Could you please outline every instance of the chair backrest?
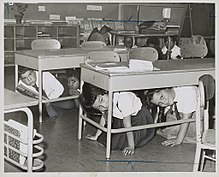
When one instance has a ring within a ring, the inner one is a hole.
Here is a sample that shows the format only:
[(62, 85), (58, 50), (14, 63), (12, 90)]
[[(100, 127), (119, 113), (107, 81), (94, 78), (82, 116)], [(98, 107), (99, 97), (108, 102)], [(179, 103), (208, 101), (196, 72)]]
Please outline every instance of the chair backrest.
[(197, 115), (196, 124), (197, 133), (201, 133), (196, 137), (200, 137), (202, 132), (208, 129), (209, 129), (209, 101), (214, 97), (215, 91), (215, 82), (214, 78), (210, 75), (209, 74), (205, 74), (199, 78), (198, 90), (199, 94), (199, 99), (196, 114)]
[(36, 39), (32, 41), (31, 46), (32, 50), (41, 50), (56, 49), (60, 49), (61, 47), (61, 45), (59, 41), (55, 39)]
[(86, 41), (81, 44), (81, 48), (102, 48), (106, 46), (106, 45), (107, 44), (102, 41)]
[(203, 36), (199, 35), (194, 35), (189, 38), (180, 38), (179, 45), (179, 46), (181, 49), (181, 54), (183, 58), (203, 58), (207, 55), (208, 51), (208, 49), (206, 43), (206, 42)]
[(188, 44), (186, 45), (182, 45), (181, 48), (181, 54), (183, 58), (203, 58), (207, 55), (208, 51), (208, 49), (206, 45), (200, 44)]
[(137, 59), (142, 60), (153, 61), (151, 62), (158, 60), (158, 53), (156, 49), (151, 47), (136, 47), (138, 48), (134, 48), (130, 49), (129, 54), (129, 59)]
[(86, 57), (86, 61), (99, 62), (109, 61), (116, 62), (120, 62), (120, 58), (119, 54), (113, 51), (91, 51), (90, 53), (89, 51)]

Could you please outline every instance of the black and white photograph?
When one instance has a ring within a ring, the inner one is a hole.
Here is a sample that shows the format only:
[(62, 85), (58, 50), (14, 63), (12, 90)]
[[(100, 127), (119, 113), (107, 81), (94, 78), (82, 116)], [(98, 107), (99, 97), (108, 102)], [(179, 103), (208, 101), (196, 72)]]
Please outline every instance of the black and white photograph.
[(112, 1), (108, 0), (100, 1), (76, 1), (4, 0), (1, 4), (1, 16), (0, 75), (1, 79), (0, 88), (1, 99), (0, 103), (1, 123), (1, 173), (5, 176), (37, 175), (42, 176), (120, 176), (174, 176), (178, 175), (205, 176), (216, 176), (218, 171), (217, 156), (216, 128), (218, 124), (217, 118), (217, 59), (217, 16), (218, 4), (216, 0), (194, 1)]

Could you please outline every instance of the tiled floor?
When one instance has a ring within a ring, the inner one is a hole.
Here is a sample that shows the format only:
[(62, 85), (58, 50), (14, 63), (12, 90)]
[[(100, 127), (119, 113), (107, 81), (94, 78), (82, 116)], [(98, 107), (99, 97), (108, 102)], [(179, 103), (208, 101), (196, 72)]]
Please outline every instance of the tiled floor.
[[(59, 111), (59, 116), (55, 120), (44, 116), (43, 123), (39, 124), (38, 121), (38, 112), (37, 114), (38, 107), (33, 107), (32, 110), (34, 114), (35, 123), (34, 126), (40, 133), (44, 135), (44, 141), (41, 145), (45, 150), (44, 156), (42, 158), (45, 163), (45, 168), (39, 172), (192, 172), (195, 150), (195, 144), (184, 144), (173, 147), (165, 147), (160, 144), (164, 140), (161, 136), (157, 135), (146, 145), (136, 150), (134, 155), (130, 156), (123, 156), (120, 151), (112, 151), (110, 160), (106, 162), (105, 155), (105, 148), (94, 142), (89, 141), (84, 138), (80, 141), (77, 138), (78, 114), (78, 110), (76, 109), (63, 111)], [(5, 161), (4, 165), (5, 172), (22, 172), (21, 170)], [(13, 74), (11, 74), (6, 76), (5, 85), (6, 88), (13, 88)], [(84, 130), (84, 135), (95, 132), (94, 128), (87, 124)], [(208, 162), (205, 169), (207, 171), (214, 171), (213, 164)], [(16, 115), (16, 117), (22, 117), (22, 113), (21, 115)], [(10, 118), (10, 115), (5, 116)]]

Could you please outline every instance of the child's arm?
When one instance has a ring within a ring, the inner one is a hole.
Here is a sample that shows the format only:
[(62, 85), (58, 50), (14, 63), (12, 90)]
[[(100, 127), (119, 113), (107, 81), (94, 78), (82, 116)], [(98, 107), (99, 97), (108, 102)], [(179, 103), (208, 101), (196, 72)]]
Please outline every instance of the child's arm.
[[(102, 131), (103, 130), (98, 129), (95, 135), (93, 136), (89, 134), (85, 137), (88, 139), (94, 141), (96, 141), (99, 136), (101, 135)], [(100, 121), (100, 125), (103, 126), (104, 126), (106, 122), (105, 120), (104, 113), (101, 117)]]
[[(134, 139), (133, 132), (127, 132), (126, 135), (127, 133), (128, 144), (129, 146), (125, 148), (124, 149), (122, 152), (124, 155), (128, 155), (126, 154), (132, 155), (134, 152), (134, 147), (135, 149), (134, 144)], [(124, 127), (129, 127), (133, 126), (131, 124), (131, 116), (126, 116), (128, 117), (124, 117), (123, 120)]]
[[(177, 145), (181, 144), (185, 137), (189, 126), (189, 123), (184, 123), (180, 125), (180, 127), (177, 138), (175, 139), (171, 139), (167, 140), (162, 143), (163, 145), (168, 146), (170, 145), (172, 147), (176, 145)], [(192, 113), (183, 113), (182, 119), (188, 119), (192, 117)]]

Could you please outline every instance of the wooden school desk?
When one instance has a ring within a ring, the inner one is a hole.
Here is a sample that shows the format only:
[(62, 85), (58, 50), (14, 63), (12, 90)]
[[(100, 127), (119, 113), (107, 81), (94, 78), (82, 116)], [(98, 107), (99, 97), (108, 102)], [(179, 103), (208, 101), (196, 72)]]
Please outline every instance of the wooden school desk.
[[(198, 78), (204, 74), (211, 74), (214, 78), (215, 72), (215, 59), (208, 58), (196, 59), (174, 60), (157, 60), (153, 65), (161, 70), (148, 71), (144, 72), (132, 72), (128, 73), (126, 72), (110, 73), (103, 71), (99, 70), (95, 70), (85, 64), (81, 64), (81, 80), (92, 84), (103, 89), (108, 91), (109, 97), (109, 103), (112, 103), (113, 98), (113, 92), (121, 91), (125, 91), (145, 89), (180, 86), (185, 85), (198, 85)], [(107, 137), (106, 158), (109, 159), (110, 157), (110, 149), (111, 133), (117, 133), (126, 132), (129, 130), (138, 130), (147, 128), (158, 127), (177, 124), (194, 121), (196, 119), (180, 120), (172, 122), (167, 122), (147, 125), (137, 126), (129, 128), (111, 129), (112, 109), (112, 104), (109, 104), (108, 115), (107, 128), (101, 126), (97, 123), (83, 115), (80, 107), (79, 120), (78, 139), (81, 140), (82, 130), (82, 119), (90, 123), (103, 131), (107, 132)]]
[[(57, 99), (43, 100), (42, 99), (42, 72), (45, 71), (63, 69), (75, 68), (79, 68), (81, 63), (84, 63), (85, 59), (86, 56), (89, 51), (96, 50), (112, 50), (115, 48), (105, 47), (106, 48), (98, 49), (93, 49), (71, 48), (67, 49), (49, 50), (27, 50), (19, 51), (15, 53), (15, 86), (17, 86), (18, 80), (18, 65), (30, 68), (36, 70), (38, 70), (39, 86), (39, 122), (42, 122), (42, 103), (58, 101), (76, 98), (75, 96), (62, 97)], [(119, 51), (118, 53), (122, 55), (125, 51)]]
[[(33, 115), (31, 111), (28, 107), (31, 106), (37, 105), (38, 103), (38, 101), (36, 99), (28, 97), (16, 92), (6, 89), (4, 89), (4, 113), (6, 113), (22, 111), (27, 115), (28, 122), (27, 123), (27, 127), (28, 137), (33, 137)], [(27, 142), (28, 146), (27, 155), (27, 170), (28, 172), (32, 172), (33, 156), (33, 138), (28, 138)], [(5, 157), (5, 159), (13, 163), (14, 165), (14, 163), (15, 162), (10, 159), (11, 158)], [(20, 165), (21, 168), (24, 169), (24, 167)], [(18, 164), (15, 164), (16, 165), (18, 166)]]
[[(168, 48), (169, 50), (167, 51), (170, 51), (170, 45), (171, 37), (176, 36), (178, 35), (174, 33), (168, 33), (170, 34), (166, 33), (149, 33), (143, 34), (137, 33), (134, 31), (130, 31), (126, 30), (128, 31), (122, 30), (124, 31), (110, 31), (110, 33), (112, 36), (112, 45), (115, 46), (116, 44), (116, 37), (118, 36), (125, 37), (123, 38), (128, 37), (132, 38), (132, 42), (133, 42), (132, 44), (134, 47), (135, 43), (135, 38), (150, 37), (163, 37), (161, 38), (167, 37), (168, 39)], [(169, 60), (169, 55), (167, 55), (167, 60)]]

